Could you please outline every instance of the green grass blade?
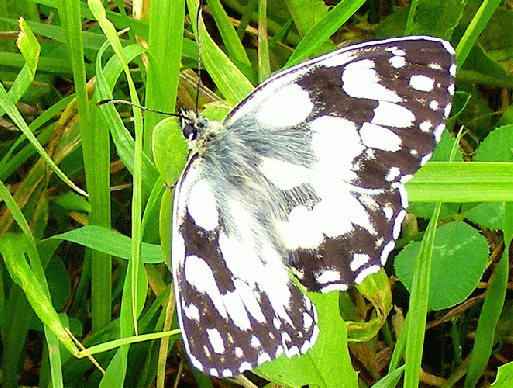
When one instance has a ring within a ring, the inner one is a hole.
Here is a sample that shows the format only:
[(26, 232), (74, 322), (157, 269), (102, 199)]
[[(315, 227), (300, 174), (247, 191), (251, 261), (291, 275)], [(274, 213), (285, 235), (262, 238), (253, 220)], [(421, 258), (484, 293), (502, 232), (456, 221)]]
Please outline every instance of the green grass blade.
[(288, 60), (285, 67), (289, 67), (300, 62), (305, 59), (315, 51), (318, 47), (329, 39), (333, 33), (339, 29), (341, 25), (345, 23), (365, 2), (364, 0), (343, 0), (334, 7), (305, 35)]
[(266, 79), (271, 75), (270, 61), (269, 56), (268, 36), (267, 29), (267, 0), (260, 0), (258, 4), (258, 13), (259, 17), (258, 24), (258, 77), (259, 83), (263, 82)]
[(415, 174), (414, 178), (406, 184), (408, 199), (412, 202), (436, 202), (436, 201), (457, 203), (487, 201), (513, 201), (513, 163), (497, 162), (429, 162)]
[[(474, 345), (464, 384), (464, 388), (470, 388), (475, 386), (478, 380), (483, 373), (490, 358), (495, 340), (495, 334), (498, 322), (504, 305), (508, 283), (509, 269), (509, 258), (510, 253), (509, 248), (504, 250), (502, 257), (497, 266), (494, 274), (489, 283), (489, 286), (479, 318)], [(510, 247), (513, 233), (512, 227), (513, 223), (513, 205), (510, 201), (506, 206), (504, 221), (504, 238), (506, 247)]]
[(406, 361), (404, 387), (407, 388), (417, 388), (419, 384), (419, 373), (422, 361), (423, 347), (426, 324), (426, 319), (429, 294), (431, 263), (432, 251), (441, 204), (439, 202), (434, 211), (421, 244), (420, 252), (415, 265), (415, 271), (409, 305), (408, 319), (406, 348), (405, 357)]
[(6, 265), (12, 278), (23, 290), (32, 308), (44, 325), (48, 327), (59, 339), (64, 346), (74, 355), (78, 355), (78, 350), (72, 341), (60, 320), (57, 313), (53, 307), (47, 288), (46, 283), (41, 283), (38, 278), (36, 272), (32, 270), (26, 260), (25, 255), (27, 253), (29, 257), (33, 255), (30, 240), (24, 235), (17, 235), (9, 233), (0, 237), (0, 249)]
[(10, 99), (3, 85), (0, 82), (0, 106), (12, 120), (19, 129), (20, 129), (43, 159), (60, 179), (77, 192), (82, 195), (87, 196), (87, 193), (75, 185), (59, 168), (45, 151), (34, 135), (17, 109)]
[[(237, 104), (253, 90), (253, 86), (250, 82), (229, 59), (214, 42), (207, 32), (202, 20), (200, 17), (199, 35), (196, 33), (200, 40), (202, 62), (218, 88), (225, 98), (233, 105)], [(198, 7), (198, 0), (187, 0), (189, 14), (195, 15)], [(191, 21), (195, 31), (197, 31), (194, 18)]]
[(246, 53), (246, 51), (233, 26), (227, 14), (219, 0), (207, 0), (212, 15), (218, 28), (226, 50), (231, 61), (237, 64), (242, 64), (246, 67), (251, 68), (251, 63)]
[[(146, 105), (150, 108), (160, 110), (165, 112), (174, 113), (177, 93), (180, 68), (182, 57), (182, 39), (185, 14), (185, 0), (163, 0), (151, 2), (151, 14), (160, 16), (151, 18), (148, 45), (148, 64), (146, 98)], [(144, 151), (149, 157), (152, 153), (151, 149), (154, 128), (158, 122), (162, 120), (164, 116), (151, 112), (145, 112), (144, 133)]]
[[(120, 337), (126, 337), (132, 335), (135, 330), (137, 334), (137, 319), (141, 313), (146, 295), (147, 283), (144, 273), (143, 265), (140, 256), (140, 248), (143, 233), (141, 225), (142, 213), (142, 183), (143, 127), (142, 116), (140, 110), (134, 109), (135, 145), (133, 183), (132, 216), (132, 253), (123, 289), (120, 318), (121, 325), (120, 330)], [(105, 10), (99, 0), (89, 0), (88, 4), (119, 59), (127, 78), (131, 99), (134, 104), (140, 105), (135, 85), (131, 77), (127, 62), (124, 56), (122, 46), (114, 27), (106, 17)], [(107, 369), (100, 386), (122, 386), (126, 373), (128, 350), (128, 346), (123, 346), (117, 353)]]
[[(80, 2), (76, 0), (63, 0), (59, 8), (59, 15), (63, 21), (63, 33), (71, 58), (78, 111), (80, 132), (82, 143), (82, 154), (91, 209), (89, 216), (89, 223), (110, 228), (110, 138), (108, 128), (99, 119), (97, 109), (90, 109), (85, 69), (81, 19), (80, 14)], [(93, 332), (109, 324), (111, 317), (111, 290), (112, 286), (111, 275), (112, 262), (110, 256), (94, 250), (91, 254), (92, 271), (91, 276), (91, 296), (92, 322)]]
[(456, 48), (456, 55), (458, 66), (461, 68), (472, 48), (477, 41), (477, 39), (485, 27), (498, 6), (501, 2), (501, 0), (484, 0), (481, 4), (478, 10), (474, 16), (471, 22), (466, 29)]

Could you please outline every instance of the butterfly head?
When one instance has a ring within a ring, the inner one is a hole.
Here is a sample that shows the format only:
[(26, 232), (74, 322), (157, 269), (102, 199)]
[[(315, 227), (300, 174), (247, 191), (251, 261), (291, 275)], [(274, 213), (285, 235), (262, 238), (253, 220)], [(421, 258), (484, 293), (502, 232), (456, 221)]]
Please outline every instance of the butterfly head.
[(219, 132), (221, 124), (216, 125), (216, 122), (208, 120), (203, 116), (198, 114), (193, 111), (186, 111), (184, 110), (179, 112), (180, 123), (180, 127), (186, 140), (187, 140), (191, 155), (203, 152), (209, 145)]

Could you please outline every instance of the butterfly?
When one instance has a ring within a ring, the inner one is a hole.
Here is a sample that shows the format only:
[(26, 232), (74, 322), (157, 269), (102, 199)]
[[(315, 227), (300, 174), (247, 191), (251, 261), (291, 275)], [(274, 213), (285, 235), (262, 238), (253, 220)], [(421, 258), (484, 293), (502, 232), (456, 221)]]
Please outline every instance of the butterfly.
[(346, 289), (381, 269), (394, 248), (408, 204), (404, 184), (430, 157), (445, 127), (451, 108), (456, 68), (453, 48), (449, 42), (430, 36), (409, 36), (366, 42), (342, 48), (276, 73), (260, 85), (231, 111), (221, 124), (190, 112), (182, 114), (181, 125), (190, 147), (189, 160), (175, 188), (173, 211), (172, 250), (172, 268), (178, 319), (184, 346), (193, 367), (212, 376), (230, 377), (252, 369), (283, 354), (289, 357), (305, 353), (313, 346), (319, 332), (315, 308), (291, 278), (291, 272), (305, 290), (324, 292)]

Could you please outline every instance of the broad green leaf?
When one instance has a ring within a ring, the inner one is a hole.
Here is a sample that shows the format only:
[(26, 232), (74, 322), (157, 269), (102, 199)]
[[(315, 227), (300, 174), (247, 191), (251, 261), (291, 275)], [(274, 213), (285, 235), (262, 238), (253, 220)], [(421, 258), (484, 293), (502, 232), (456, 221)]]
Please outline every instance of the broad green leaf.
[[(461, 221), (454, 221), (438, 228), (433, 248), (433, 259), (431, 271), (429, 310), (439, 310), (451, 307), (465, 300), (476, 287), (485, 269), (488, 257), (488, 244), (485, 238), (475, 229)], [(396, 274), (407, 289), (411, 289), (414, 264), (421, 244), (413, 241), (403, 250), (398, 255), (395, 260)]]

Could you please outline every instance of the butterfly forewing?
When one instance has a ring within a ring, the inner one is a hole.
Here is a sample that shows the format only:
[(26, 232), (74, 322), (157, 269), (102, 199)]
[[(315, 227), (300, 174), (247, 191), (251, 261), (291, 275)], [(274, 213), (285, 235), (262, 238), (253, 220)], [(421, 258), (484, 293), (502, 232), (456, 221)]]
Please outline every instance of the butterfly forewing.
[(405, 37), (365, 43), (341, 49), (278, 73), (263, 83), (230, 113), (222, 126), (207, 124), (198, 128), (198, 136), (191, 148), (191, 158), (177, 186), (175, 194), (172, 262), (180, 326), (183, 332), (184, 345), (193, 366), (211, 375), (227, 377), (255, 367), (283, 353), (289, 356), (303, 353), (311, 347), (317, 335), (315, 309), (290, 279), (289, 269), (307, 289), (317, 291), (344, 290), (382, 267), (395, 245), (407, 205), (404, 184), (420, 166), (428, 160), (444, 128), (454, 88), (454, 62), (452, 46), (444, 40), (428, 37)]

